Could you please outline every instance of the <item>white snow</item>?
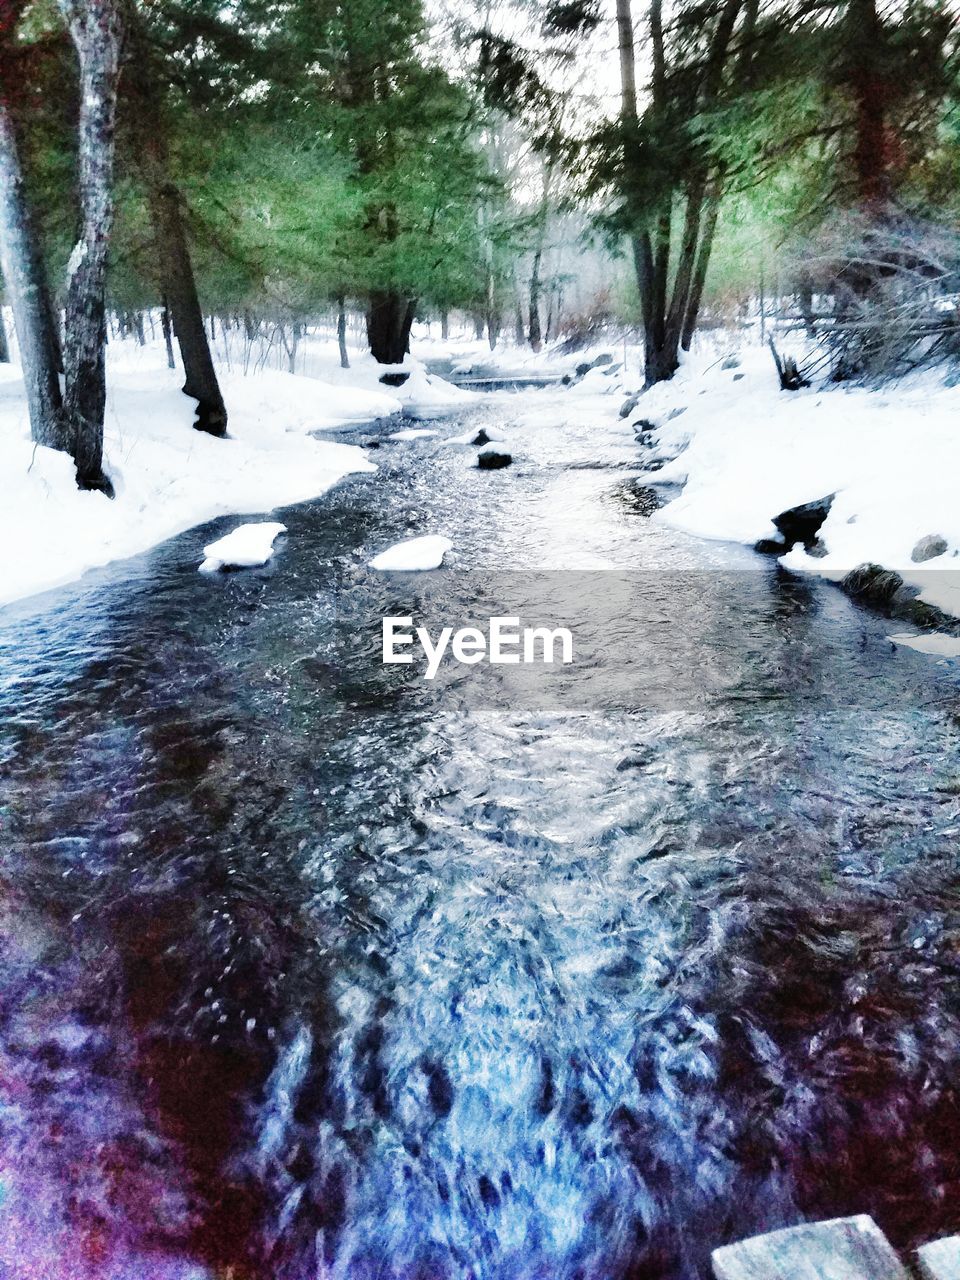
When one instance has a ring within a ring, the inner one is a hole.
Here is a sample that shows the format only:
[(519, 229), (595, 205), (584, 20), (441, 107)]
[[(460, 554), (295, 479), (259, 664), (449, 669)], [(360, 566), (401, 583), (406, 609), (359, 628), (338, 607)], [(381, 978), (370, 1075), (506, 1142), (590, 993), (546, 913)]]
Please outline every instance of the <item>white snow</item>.
[(448, 538), (437, 535), (428, 535), (401, 542), (390, 547), (370, 561), (370, 567), (380, 571), (422, 571), (435, 569), (442, 563), (444, 556), (452, 547), (452, 543)]
[(400, 441), (409, 441), (437, 436), (438, 432), (432, 429), (416, 428), (408, 428), (391, 433), (387, 438)]
[(951, 658), (960, 656), (960, 637), (941, 632), (934, 632), (920, 635), (902, 634), (895, 634), (888, 637), (891, 642), (906, 647), (928, 654)]
[(446, 416), (478, 401), (478, 394), (458, 387), (443, 379), (429, 374), (418, 360), (408, 357), (403, 365), (395, 368), (392, 372), (406, 372), (410, 375), (400, 387), (393, 389), (401, 402), (405, 416), (420, 420), (428, 420)]
[[(929, 602), (960, 616), (960, 509), (955, 482), (960, 470), (960, 388), (945, 385), (942, 371), (874, 390), (863, 387), (812, 388), (793, 393), (780, 391), (769, 350), (754, 345), (740, 351), (740, 368), (721, 370), (716, 350), (688, 360), (672, 381), (645, 392), (625, 424), (642, 417), (656, 423), (658, 442), (649, 457), (676, 457), (651, 476), (651, 483), (684, 485), (681, 493), (653, 517), (699, 536), (748, 543), (777, 535), (771, 519), (789, 507), (837, 494), (820, 534), (828, 553), (822, 558), (811, 556), (799, 545), (781, 557), (785, 567), (838, 579), (860, 563), (874, 562), (897, 571)], [(917, 566), (910, 557), (915, 544), (928, 533), (943, 536), (949, 547), (945, 554)]]
[(240, 525), (228, 534), (203, 548), (205, 558), (199, 569), (204, 572), (215, 572), (220, 569), (254, 567), (265, 564), (272, 556), (274, 542), (280, 534), (286, 532), (286, 526), (278, 522), (257, 522)]
[(326, 385), (323, 381), (271, 371), (249, 376), (219, 370), (229, 413), (229, 438), (221, 441), (193, 429), (194, 403), (180, 392), (183, 374), (163, 368), (162, 344), (142, 349), (117, 341), (108, 348), (108, 400), (105, 427), (105, 464), (116, 490), (116, 498), (76, 490), (72, 461), (64, 454), (31, 443), (22, 379), (15, 365), (0, 365), (0, 473), (3, 477), (3, 499), (0, 503), (0, 605), (69, 582), (90, 569), (140, 552), (195, 525), (225, 514), (257, 514), (320, 495), (347, 473), (376, 470), (363, 449), (313, 437), (310, 432), (339, 418), (371, 418), (400, 406), (379, 391)]
[[(479, 425), (464, 434), (447, 438), (444, 443), (452, 445), (474, 445), (476, 437), (481, 429)], [(482, 428), (486, 433), (489, 442), (504, 442), (506, 438), (503, 432), (485, 423)]]

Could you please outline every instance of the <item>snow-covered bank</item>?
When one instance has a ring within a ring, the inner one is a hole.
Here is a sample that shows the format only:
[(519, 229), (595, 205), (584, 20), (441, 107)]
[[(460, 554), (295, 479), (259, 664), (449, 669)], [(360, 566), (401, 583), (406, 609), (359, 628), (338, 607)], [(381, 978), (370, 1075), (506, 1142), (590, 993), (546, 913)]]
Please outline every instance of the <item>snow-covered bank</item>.
[(115, 344), (108, 367), (108, 403), (105, 427), (105, 462), (116, 489), (115, 499), (76, 490), (72, 462), (66, 455), (32, 445), (19, 369), (0, 364), (0, 468), (5, 496), (0, 508), (0, 604), (74, 580), (90, 568), (140, 552), (190, 527), (220, 515), (262, 512), (317, 496), (349, 472), (375, 470), (361, 449), (315, 438), (308, 432), (340, 422), (368, 419), (400, 410), (396, 399), (382, 390), (356, 389), (270, 371), (248, 377), (222, 371), (222, 386), (230, 413), (229, 440), (217, 440), (192, 429), (193, 403), (180, 393), (182, 373), (159, 367), (156, 348), (146, 353)]
[[(941, 372), (875, 390), (839, 387), (787, 393), (779, 389), (769, 351), (751, 346), (727, 361), (712, 354), (689, 360), (673, 381), (644, 393), (628, 420), (648, 419), (654, 426), (654, 456), (670, 458), (653, 479), (659, 484), (683, 484), (683, 491), (655, 517), (702, 537), (751, 543), (776, 536), (772, 518), (789, 508), (836, 494), (820, 535), (820, 555), (811, 555), (798, 544), (781, 558), (786, 567), (839, 578), (868, 561), (898, 571), (928, 602), (960, 616), (960, 503), (957, 492), (960, 469), (960, 387), (947, 386)], [(930, 534), (945, 540), (947, 550), (919, 565), (912, 559), (918, 543)]]

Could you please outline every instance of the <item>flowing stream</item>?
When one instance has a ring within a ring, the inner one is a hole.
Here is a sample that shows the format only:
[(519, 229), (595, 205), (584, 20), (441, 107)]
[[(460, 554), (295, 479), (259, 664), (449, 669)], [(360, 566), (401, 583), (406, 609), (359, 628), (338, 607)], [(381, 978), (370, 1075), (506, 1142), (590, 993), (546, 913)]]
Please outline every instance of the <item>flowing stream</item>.
[[(884, 624), (821, 583), (793, 578), (741, 550), (690, 540), (657, 522), (628, 427), (569, 425), (560, 392), (495, 393), (431, 437), (392, 442), (396, 421), (342, 431), (339, 439), (379, 443), (376, 474), (350, 477), (321, 499), (280, 513), (290, 531), (265, 569), (210, 578), (197, 572), (202, 546), (238, 522), (218, 521), (0, 616), (0, 1274), (49, 1280), (313, 1280), (318, 1276), (370, 1280), (692, 1280), (709, 1275), (709, 1250), (726, 1241), (807, 1218), (868, 1211), (901, 1247), (960, 1228), (960, 938), (956, 848), (960, 827), (960, 704), (955, 667), (893, 648)], [(380, 615), (428, 605), (454, 625), (507, 599), (533, 600), (555, 626), (568, 622), (593, 655), (586, 673), (546, 672), (514, 687), (497, 668), (450, 668), (432, 684), (378, 663)], [(431, 531), (454, 542), (446, 567), (413, 580), (374, 574), (366, 561), (394, 541)], [(513, 467), (478, 472), (473, 449), (446, 440), (485, 424), (512, 431)], [(603, 664), (605, 645), (631, 661)]]

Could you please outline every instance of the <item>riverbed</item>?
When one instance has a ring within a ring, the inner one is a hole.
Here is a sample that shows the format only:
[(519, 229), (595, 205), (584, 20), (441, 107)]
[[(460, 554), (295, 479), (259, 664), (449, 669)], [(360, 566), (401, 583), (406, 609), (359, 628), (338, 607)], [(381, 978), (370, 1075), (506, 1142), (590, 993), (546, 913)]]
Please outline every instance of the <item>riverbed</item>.
[[(62, 590), (0, 611), (0, 1186), (0, 1259), (9, 1274), (54, 1280), (400, 1278), (691, 1280), (709, 1275), (709, 1250), (734, 1238), (813, 1217), (870, 1212), (899, 1246), (960, 1229), (960, 977), (956, 847), (960, 828), (960, 702), (955, 665), (894, 647), (884, 624), (825, 584), (791, 575), (741, 549), (686, 537), (655, 518), (659, 501), (627, 424), (584, 422), (561, 391), (494, 392), (459, 418), (423, 424), (437, 435), (395, 441), (396, 420), (350, 427), (337, 438), (369, 447), (378, 472), (347, 478), (321, 499), (279, 512), (289, 531), (264, 569), (212, 577), (197, 573), (203, 546), (238, 522), (216, 521)], [(379, 616), (422, 608), (456, 622), (501, 609), (572, 626), (590, 660), (523, 680), (491, 667), (452, 669), (434, 683), (378, 663)], [(413, 582), (369, 570), (368, 560), (394, 542), (432, 532), (453, 541), (444, 567)], [(508, 436), (513, 466), (482, 473), (471, 445), (448, 443), (483, 426)]]

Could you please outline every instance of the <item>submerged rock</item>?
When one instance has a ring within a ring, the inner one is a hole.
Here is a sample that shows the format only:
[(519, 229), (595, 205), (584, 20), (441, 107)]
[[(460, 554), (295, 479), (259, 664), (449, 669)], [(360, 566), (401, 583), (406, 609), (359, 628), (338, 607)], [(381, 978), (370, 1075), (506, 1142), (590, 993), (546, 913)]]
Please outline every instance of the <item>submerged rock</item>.
[(812, 549), (818, 541), (818, 534), (831, 509), (836, 494), (829, 494), (823, 498), (793, 507), (774, 517), (773, 522), (781, 536), (787, 549), (799, 542), (808, 550)]
[(958, 634), (957, 620), (919, 598), (917, 588), (905, 583), (900, 574), (877, 564), (865, 563), (850, 571), (839, 583), (842, 590), (856, 600), (888, 616), (905, 619), (921, 630), (938, 630), (950, 635)]
[(512, 463), (513, 459), (511, 454), (499, 451), (493, 448), (485, 448), (479, 453), (477, 463), (478, 469), (492, 470), (504, 468)]
[(878, 564), (866, 563), (851, 570), (841, 581), (841, 588), (850, 596), (862, 602), (881, 608), (889, 607), (904, 585), (901, 575)]
[(922, 563), (944, 554), (948, 549), (948, 544), (945, 538), (937, 534), (929, 534), (918, 540), (911, 553), (911, 560), (915, 563)]

